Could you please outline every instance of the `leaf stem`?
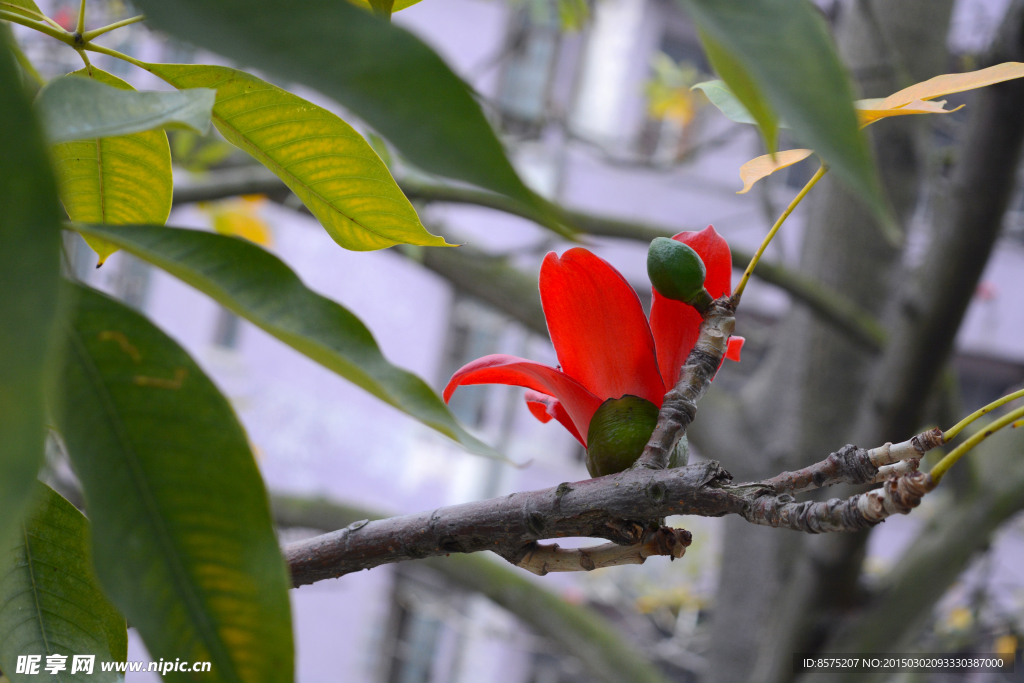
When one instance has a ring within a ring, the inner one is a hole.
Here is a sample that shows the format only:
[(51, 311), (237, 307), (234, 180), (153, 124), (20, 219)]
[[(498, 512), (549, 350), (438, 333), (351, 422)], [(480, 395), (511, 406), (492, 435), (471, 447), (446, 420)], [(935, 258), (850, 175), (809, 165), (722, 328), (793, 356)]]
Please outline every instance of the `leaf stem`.
[(1010, 402), (1019, 398), (1024, 397), (1024, 389), (1023, 389), (1005, 396), (990, 403), (966, 417), (951, 428), (943, 433), (943, 440), (946, 444), (951, 441), (966, 427), (980, 417)]
[(143, 62), (127, 55), (112, 49), (108, 48), (88, 42), (81, 47), (83, 49), (114, 57), (122, 60), (147, 71), (151, 71), (149, 67)]
[(931, 469), (930, 476), (937, 485), (946, 472), (963, 456), (984, 440), (1004, 427), (1024, 417), (1024, 407), (1020, 407), (995, 421), (969, 438), (945, 456)]
[(77, 21), (76, 32), (79, 36), (83, 36), (85, 29), (85, 20), (86, 4), (86, 0), (81, 0), (79, 13)]
[(137, 15), (137, 16), (122, 20), (103, 27), (84, 32), (82, 35), (84, 41), (89, 41), (110, 31), (139, 22), (145, 19), (145, 15)]
[(784, 222), (812, 188), (825, 174), (828, 170), (828, 166), (823, 163), (820, 168), (789, 204), (767, 234), (748, 265), (733, 295), (734, 306), (738, 304), (746, 285), (758, 262), (769, 244)]
[(0, 9), (0, 19), (28, 27), (50, 36), (67, 44), (73, 46), (75, 41), (74, 35), (66, 31), (62, 28), (52, 26), (48, 23), (42, 21), (38, 21), (17, 13)]

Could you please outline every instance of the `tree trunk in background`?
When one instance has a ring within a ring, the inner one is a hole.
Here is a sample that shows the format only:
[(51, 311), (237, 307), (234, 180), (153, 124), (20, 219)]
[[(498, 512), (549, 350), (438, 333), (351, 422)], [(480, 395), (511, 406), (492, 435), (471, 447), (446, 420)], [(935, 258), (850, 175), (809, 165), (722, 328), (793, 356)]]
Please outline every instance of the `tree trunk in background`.
[[(862, 347), (816, 321), (806, 310), (795, 308), (782, 323), (779, 341), (754, 379), (745, 387), (739, 408), (756, 447), (721, 455), (730, 471), (740, 479), (761, 479), (783, 469), (794, 469), (819, 459), (848, 442), (873, 359)], [(755, 670), (762, 680), (774, 680), (780, 646), (788, 648), (781, 663), (788, 669), (792, 646), (782, 642), (804, 640), (807, 630), (799, 613), (790, 614), (792, 624), (780, 624), (788, 609), (818, 593), (818, 589), (806, 590), (806, 577), (814, 568), (798, 559), (812, 551), (803, 537), (729, 520), (712, 634), (710, 683), (733, 683), (752, 680)], [(883, 97), (905, 86), (943, 72), (952, 0), (858, 0), (848, 5), (838, 27), (838, 43), (863, 97)], [(834, 181), (821, 185), (813, 204), (801, 255), (801, 271), (843, 293), (874, 314), (881, 315), (889, 299), (891, 274), (899, 264), (900, 251), (886, 244), (866, 207)], [(904, 225), (913, 211), (921, 181), (920, 122), (907, 117), (872, 126), (873, 145), (888, 198)], [(850, 600), (859, 566), (848, 566), (849, 576), (839, 577), (831, 592), (839, 603)]]
[[(951, 182), (945, 183), (938, 194), (947, 199), (935, 218), (935, 231), (921, 267), (895, 303), (890, 326), (890, 340), (862, 408), (857, 437), (880, 439), (891, 432), (895, 440), (914, 430), (922, 419), (923, 396), (930, 392), (952, 350), (955, 337), (1000, 232), (1004, 216), (1016, 186), (1016, 173), (1024, 143), (1024, 83), (1014, 80), (978, 91), (971, 104), (971, 114)], [(991, 485), (991, 490), (972, 490), (960, 506), (964, 519), (982, 519), (968, 543), (962, 537), (947, 537), (948, 546), (934, 544), (935, 539), (920, 539), (887, 578), (888, 588), (874, 595), (871, 601), (830, 636), (828, 651), (896, 651), (912, 637), (914, 626), (926, 618), (933, 603), (949, 587), (1000, 522), (1021, 508), (1018, 500), (1000, 507), (986, 507), (999, 488)], [(1024, 60), (1024, 0), (1015, 0), (1007, 12), (998, 38), (984, 65)], [(931, 559), (941, 557), (942, 568), (920, 573), (920, 549), (930, 544), (936, 547)], [(1008, 469), (1003, 476), (1013, 478)]]

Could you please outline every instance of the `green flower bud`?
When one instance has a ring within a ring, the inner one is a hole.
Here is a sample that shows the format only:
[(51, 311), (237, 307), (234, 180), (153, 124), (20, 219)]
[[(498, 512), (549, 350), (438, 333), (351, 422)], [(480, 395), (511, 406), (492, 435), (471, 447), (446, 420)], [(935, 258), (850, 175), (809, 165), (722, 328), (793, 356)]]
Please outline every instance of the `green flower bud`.
[(704, 288), (706, 269), (701, 257), (689, 246), (682, 242), (669, 238), (659, 237), (654, 239), (649, 247), (647, 265), (649, 277), (655, 289), (664, 297), (687, 303), (702, 311), (711, 302), (711, 298)]
[(592, 476), (596, 477), (620, 472), (630, 467), (641, 455), (655, 427), (659, 410), (651, 401), (627, 394), (619, 399), (607, 399), (596, 411), (590, 422), (587, 438), (587, 468)]

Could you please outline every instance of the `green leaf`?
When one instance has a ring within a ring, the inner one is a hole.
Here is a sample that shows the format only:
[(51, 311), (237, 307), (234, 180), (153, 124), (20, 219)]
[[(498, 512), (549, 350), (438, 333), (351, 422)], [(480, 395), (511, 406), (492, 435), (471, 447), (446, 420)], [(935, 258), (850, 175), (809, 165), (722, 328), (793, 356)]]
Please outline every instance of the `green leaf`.
[[(727, 117), (734, 122), (754, 125), (758, 125), (752, 115), (732, 92), (723, 80), (711, 80), (695, 84), (691, 89), (701, 90), (708, 97), (709, 101)], [(785, 127), (783, 123), (779, 127)]]
[[(83, 488), (92, 524), (94, 557), (98, 578), (108, 596), (140, 633), (153, 659), (211, 661), (213, 670), (200, 680), (257, 683), (284, 683), (293, 679), (293, 652), (287, 574), (271, 522), (266, 492), (244, 432), (229, 403), (180, 346), (138, 313), (96, 291), (77, 285), (78, 315), (69, 328), (62, 391), (55, 404), (58, 425)], [(164, 679), (173, 681), (198, 680), (187, 674), (171, 672)]]
[(0, 245), (0, 365), (0, 544), (12, 534), (31, 495), (31, 487), (43, 459), (45, 433), (44, 389), (50, 376), (47, 363), (51, 354), (58, 311), (58, 289), (60, 266), (60, 214), (57, 191), (39, 128), (6, 45), (0, 41)]
[(842, 180), (866, 201), (886, 227), (893, 225), (865, 138), (859, 131), (852, 87), (819, 11), (807, 0), (680, 0), (699, 27), (744, 67), (779, 117), (787, 122), (801, 143), (819, 153)]
[(466, 432), (458, 423), (438, 396), (419, 378), (390, 364), (383, 356), (371, 333), (359, 319), (340, 305), (307, 289), (295, 274), (279, 259), (254, 244), (235, 238), (200, 231), (149, 226), (76, 225), (72, 227), (82, 234), (105, 239), (181, 279), (285, 343), (382, 400), (455, 440), (475, 453), (501, 458), (496, 452)]
[(215, 91), (200, 88), (183, 91), (159, 92), (155, 91), (143, 92), (108, 85), (97, 79), (72, 74), (52, 81), (42, 89), (35, 104), (50, 141), (55, 143), (120, 136), (163, 128), (187, 128), (204, 135), (209, 129), (211, 112), (215, 97)]
[(197, 65), (149, 64), (152, 72), (178, 88), (215, 88), (218, 98), (213, 110), (214, 124), (225, 138), (250, 154), (281, 178), (311, 211), (338, 244), (348, 249), (361, 251), (385, 248), (401, 243), (431, 246), (448, 246), (443, 238), (431, 235), (420, 222), (418, 215), (372, 147), (349, 125), (332, 113), (251, 75), (226, 67)]
[(15, 11), (21, 14), (37, 19), (42, 19), (43, 15), (39, 8), (33, 0), (0, 0), (0, 9)]
[[(553, 216), (551, 208), (524, 185), (514, 170), (470, 89), (431, 48), (411, 33), (342, 0), (140, 0), (136, 3), (154, 26), (201, 47), (284, 78), (303, 83), (338, 101), (389, 140), (411, 163), (429, 172), (464, 181), (502, 194), (540, 210), (543, 216)], [(552, 217), (547, 227), (566, 232)]]
[[(74, 221), (123, 224), (164, 224), (171, 210), (173, 189), (170, 149), (166, 133), (161, 130), (151, 130), (123, 136), (61, 143), (51, 149), (62, 201), (69, 216)], [(123, 90), (131, 90), (131, 86), (117, 77), (93, 67), (88, 71), (84, 69), (74, 73)], [(109, 243), (88, 237), (86, 241), (98, 253), (100, 265), (117, 249)]]
[[(12, 546), (0, 554), (0, 666), (15, 683), (27, 683), (39, 679), (39, 674), (15, 674), (18, 655), (38, 655), (42, 657), (39, 671), (43, 676), (47, 655), (64, 654), (66, 669), (59, 677), (59, 681), (92, 682), (118, 681), (118, 674), (101, 670), (101, 662), (124, 662), (127, 657), (127, 629), (125, 620), (102, 593), (95, 578), (89, 547), (89, 522), (74, 506), (46, 485), (36, 482), (34, 511), (22, 524)], [(81, 672), (71, 675), (74, 655), (96, 655), (92, 676)]]
[(728, 86), (730, 94), (737, 99), (743, 110), (759, 128), (769, 153), (774, 154), (778, 146), (778, 133), (779, 125), (778, 118), (755, 81), (740, 62), (706, 32), (700, 30), (700, 38), (710, 63)]

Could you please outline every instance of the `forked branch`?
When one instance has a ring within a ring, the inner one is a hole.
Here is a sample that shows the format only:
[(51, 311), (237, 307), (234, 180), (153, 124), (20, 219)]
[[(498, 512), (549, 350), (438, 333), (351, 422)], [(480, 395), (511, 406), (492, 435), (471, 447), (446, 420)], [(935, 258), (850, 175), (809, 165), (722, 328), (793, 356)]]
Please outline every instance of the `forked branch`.
[[(688, 532), (663, 527), (662, 519), (671, 515), (721, 516), (735, 513), (755, 524), (788, 528), (810, 533), (852, 531), (875, 525), (892, 514), (909, 512), (934, 485), (928, 474), (915, 471), (918, 452), (911, 442), (869, 450), (849, 447), (807, 470), (830, 473), (818, 479), (822, 487), (841, 482), (863, 483), (875, 480), (897, 454), (915, 454), (904, 461), (909, 472), (888, 479), (882, 488), (844, 500), (796, 503), (791, 495), (793, 477), (784, 475), (760, 482), (732, 484), (730, 475), (714, 460), (675, 469), (636, 468), (604, 477), (378, 521), (361, 521), (334, 532), (289, 545), (285, 549), (295, 587), (394, 562), (450, 554), (491, 550), (513, 563), (536, 573), (589, 570), (618, 564), (639, 563), (652, 555), (681, 556), (690, 539)], [(604, 538), (612, 544), (571, 551), (538, 544), (539, 540), (570, 537)], [(930, 431), (917, 437), (919, 444), (934, 444)]]

